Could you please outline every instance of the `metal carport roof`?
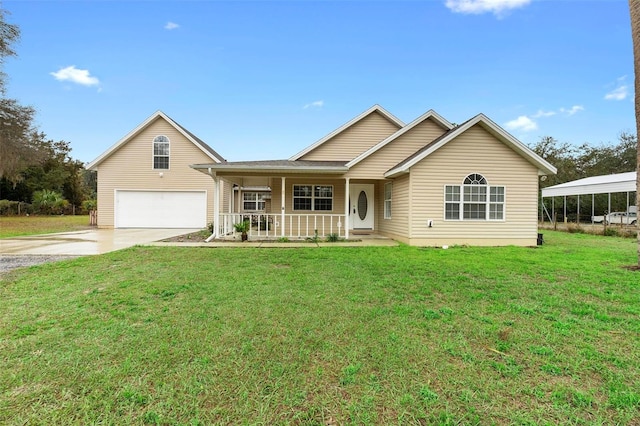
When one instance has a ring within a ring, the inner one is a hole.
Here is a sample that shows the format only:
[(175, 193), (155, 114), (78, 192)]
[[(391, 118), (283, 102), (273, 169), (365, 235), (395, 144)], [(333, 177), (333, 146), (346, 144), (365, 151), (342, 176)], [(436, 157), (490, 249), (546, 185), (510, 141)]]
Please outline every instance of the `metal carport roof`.
[(628, 192), (635, 192), (637, 175), (636, 172), (623, 173), (590, 177), (564, 183), (542, 189), (542, 197), (566, 196), (592, 194)]

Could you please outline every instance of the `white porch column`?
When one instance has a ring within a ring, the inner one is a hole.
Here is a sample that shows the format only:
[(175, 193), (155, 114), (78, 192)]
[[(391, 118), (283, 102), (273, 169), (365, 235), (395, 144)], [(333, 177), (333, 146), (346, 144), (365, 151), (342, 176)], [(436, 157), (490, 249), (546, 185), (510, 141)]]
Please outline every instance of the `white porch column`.
[(214, 174), (212, 176), (214, 180), (214, 205), (213, 220), (213, 231), (211, 235), (204, 241), (209, 242), (217, 237), (218, 239), (220, 220), (219, 214), (220, 212), (220, 204), (219, 199), (220, 191), (219, 186), (220, 188), (220, 181), (219, 177)]
[(285, 185), (286, 179), (283, 175), (283, 177), (281, 177), (281, 237), (285, 237), (285, 205), (286, 207), (285, 200)]
[(349, 224), (350, 210), (349, 206), (350, 196), (350, 178), (345, 178), (346, 183), (345, 186), (345, 210), (344, 208), (345, 214), (344, 226), (345, 232), (345, 239), (349, 239)]

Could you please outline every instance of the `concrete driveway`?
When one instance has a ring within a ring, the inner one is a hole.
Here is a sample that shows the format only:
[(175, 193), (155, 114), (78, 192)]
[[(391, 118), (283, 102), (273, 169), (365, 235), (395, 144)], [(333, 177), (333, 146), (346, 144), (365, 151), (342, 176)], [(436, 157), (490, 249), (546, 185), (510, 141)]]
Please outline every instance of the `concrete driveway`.
[(57, 255), (74, 256), (95, 255), (109, 252), (137, 245), (143, 245), (176, 236), (199, 231), (199, 229), (97, 229), (81, 231), (0, 239), (0, 254), (5, 255)]

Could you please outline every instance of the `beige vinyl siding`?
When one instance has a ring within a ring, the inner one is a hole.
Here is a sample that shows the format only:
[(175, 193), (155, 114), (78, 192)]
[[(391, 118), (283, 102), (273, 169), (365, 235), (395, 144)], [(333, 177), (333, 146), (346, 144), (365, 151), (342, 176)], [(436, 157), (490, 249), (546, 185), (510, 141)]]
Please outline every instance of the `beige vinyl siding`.
[(372, 179), (383, 179), (384, 173), (426, 145), (446, 132), (447, 131), (430, 118), (417, 125), (406, 133), (398, 137), (351, 168), (346, 175), (351, 178)]
[[(162, 118), (158, 118), (107, 158), (97, 167), (98, 193), (98, 227), (114, 227), (114, 205), (115, 191), (119, 189), (142, 190), (207, 190), (207, 221), (211, 222), (213, 218), (213, 206), (214, 182), (212, 178), (189, 167), (190, 164), (212, 162), (210, 158)], [(170, 164), (168, 170), (153, 170), (153, 139), (159, 135), (166, 135), (170, 140)], [(228, 190), (224, 189), (221, 193), (221, 201), (224, 193)], [(161, 171), (163, 176), (158, 176)]]
[[(537, 234), (537, 204), (538, 181), (537, 168), (487, 132), (481, 126), (476, 125), (411, 168), (410, 173), (411, 225), (411, 243), (430, 245), (455, 244), (488, 245), (505, 245), (510, 244), (535, 245)], [(469, 173), (480, 173), (486, 178), (489, 185), (505, 185), (505, 221), (444, 221), (444, 187), (451, 184), (459, 185)], [(433, 228), (428, 228), (427, 223), (429, 219), (433, 220)]]
[(409, 238), (409, 218), (410, 214), (409, 205), (410, 193), (409, 189), (410, 181), (409, 175), (405, 175), (391, 181), (393, 186), (392, 189), (392, 212), (391, 219), (384, 219), (384, 181), (380, 182), (381, 190), (379, 193), (379, 197), (382, 207), (376, 216), (379, 225), (378, 230), (381, 234), (387, 235), (391, 237), (398, 237)]
[(339, 161), (349, 161), (387, 137), (397, 131), (399, 127), (377, 112), (373, 112), (364, 118), (325, 142), (300, 158), (300, 160)]
[[(221, 184), (220, 193), (220, 213), (227, 213), (230, 211), (231, 193), (232, 183), (226, 180), (220, 179)], [(212, 187), (211, 191), (213, 191), (213, 180), (214, 179), (210, 178)], [(208, 217), (208, 222), (214, 221), (212, 215), (210, 221)]]

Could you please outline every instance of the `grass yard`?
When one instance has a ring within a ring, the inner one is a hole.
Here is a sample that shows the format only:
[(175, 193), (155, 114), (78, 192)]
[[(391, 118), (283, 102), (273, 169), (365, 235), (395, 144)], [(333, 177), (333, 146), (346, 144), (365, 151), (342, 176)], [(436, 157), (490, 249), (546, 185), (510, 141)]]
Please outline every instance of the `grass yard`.
[(0, 238), (6, 238), (18, 236), (45, 234), (90, 229), (88, 215), (66, 216), (35, 216), (20, 216), (0, 217)]
[(161, 424), (166, 425), (257, 424), (335, 425), (356, 424), (577, 424), (610, 424), (637, 425), (640, 421), (640, 274), (620, 267), (636, 263), (636, 240), (547, 232), (542, 248), (451, 248), (447, 250), (409, 247), (236, 249), (142, 247), (19, 270), (0, 279), (0, 424)]

